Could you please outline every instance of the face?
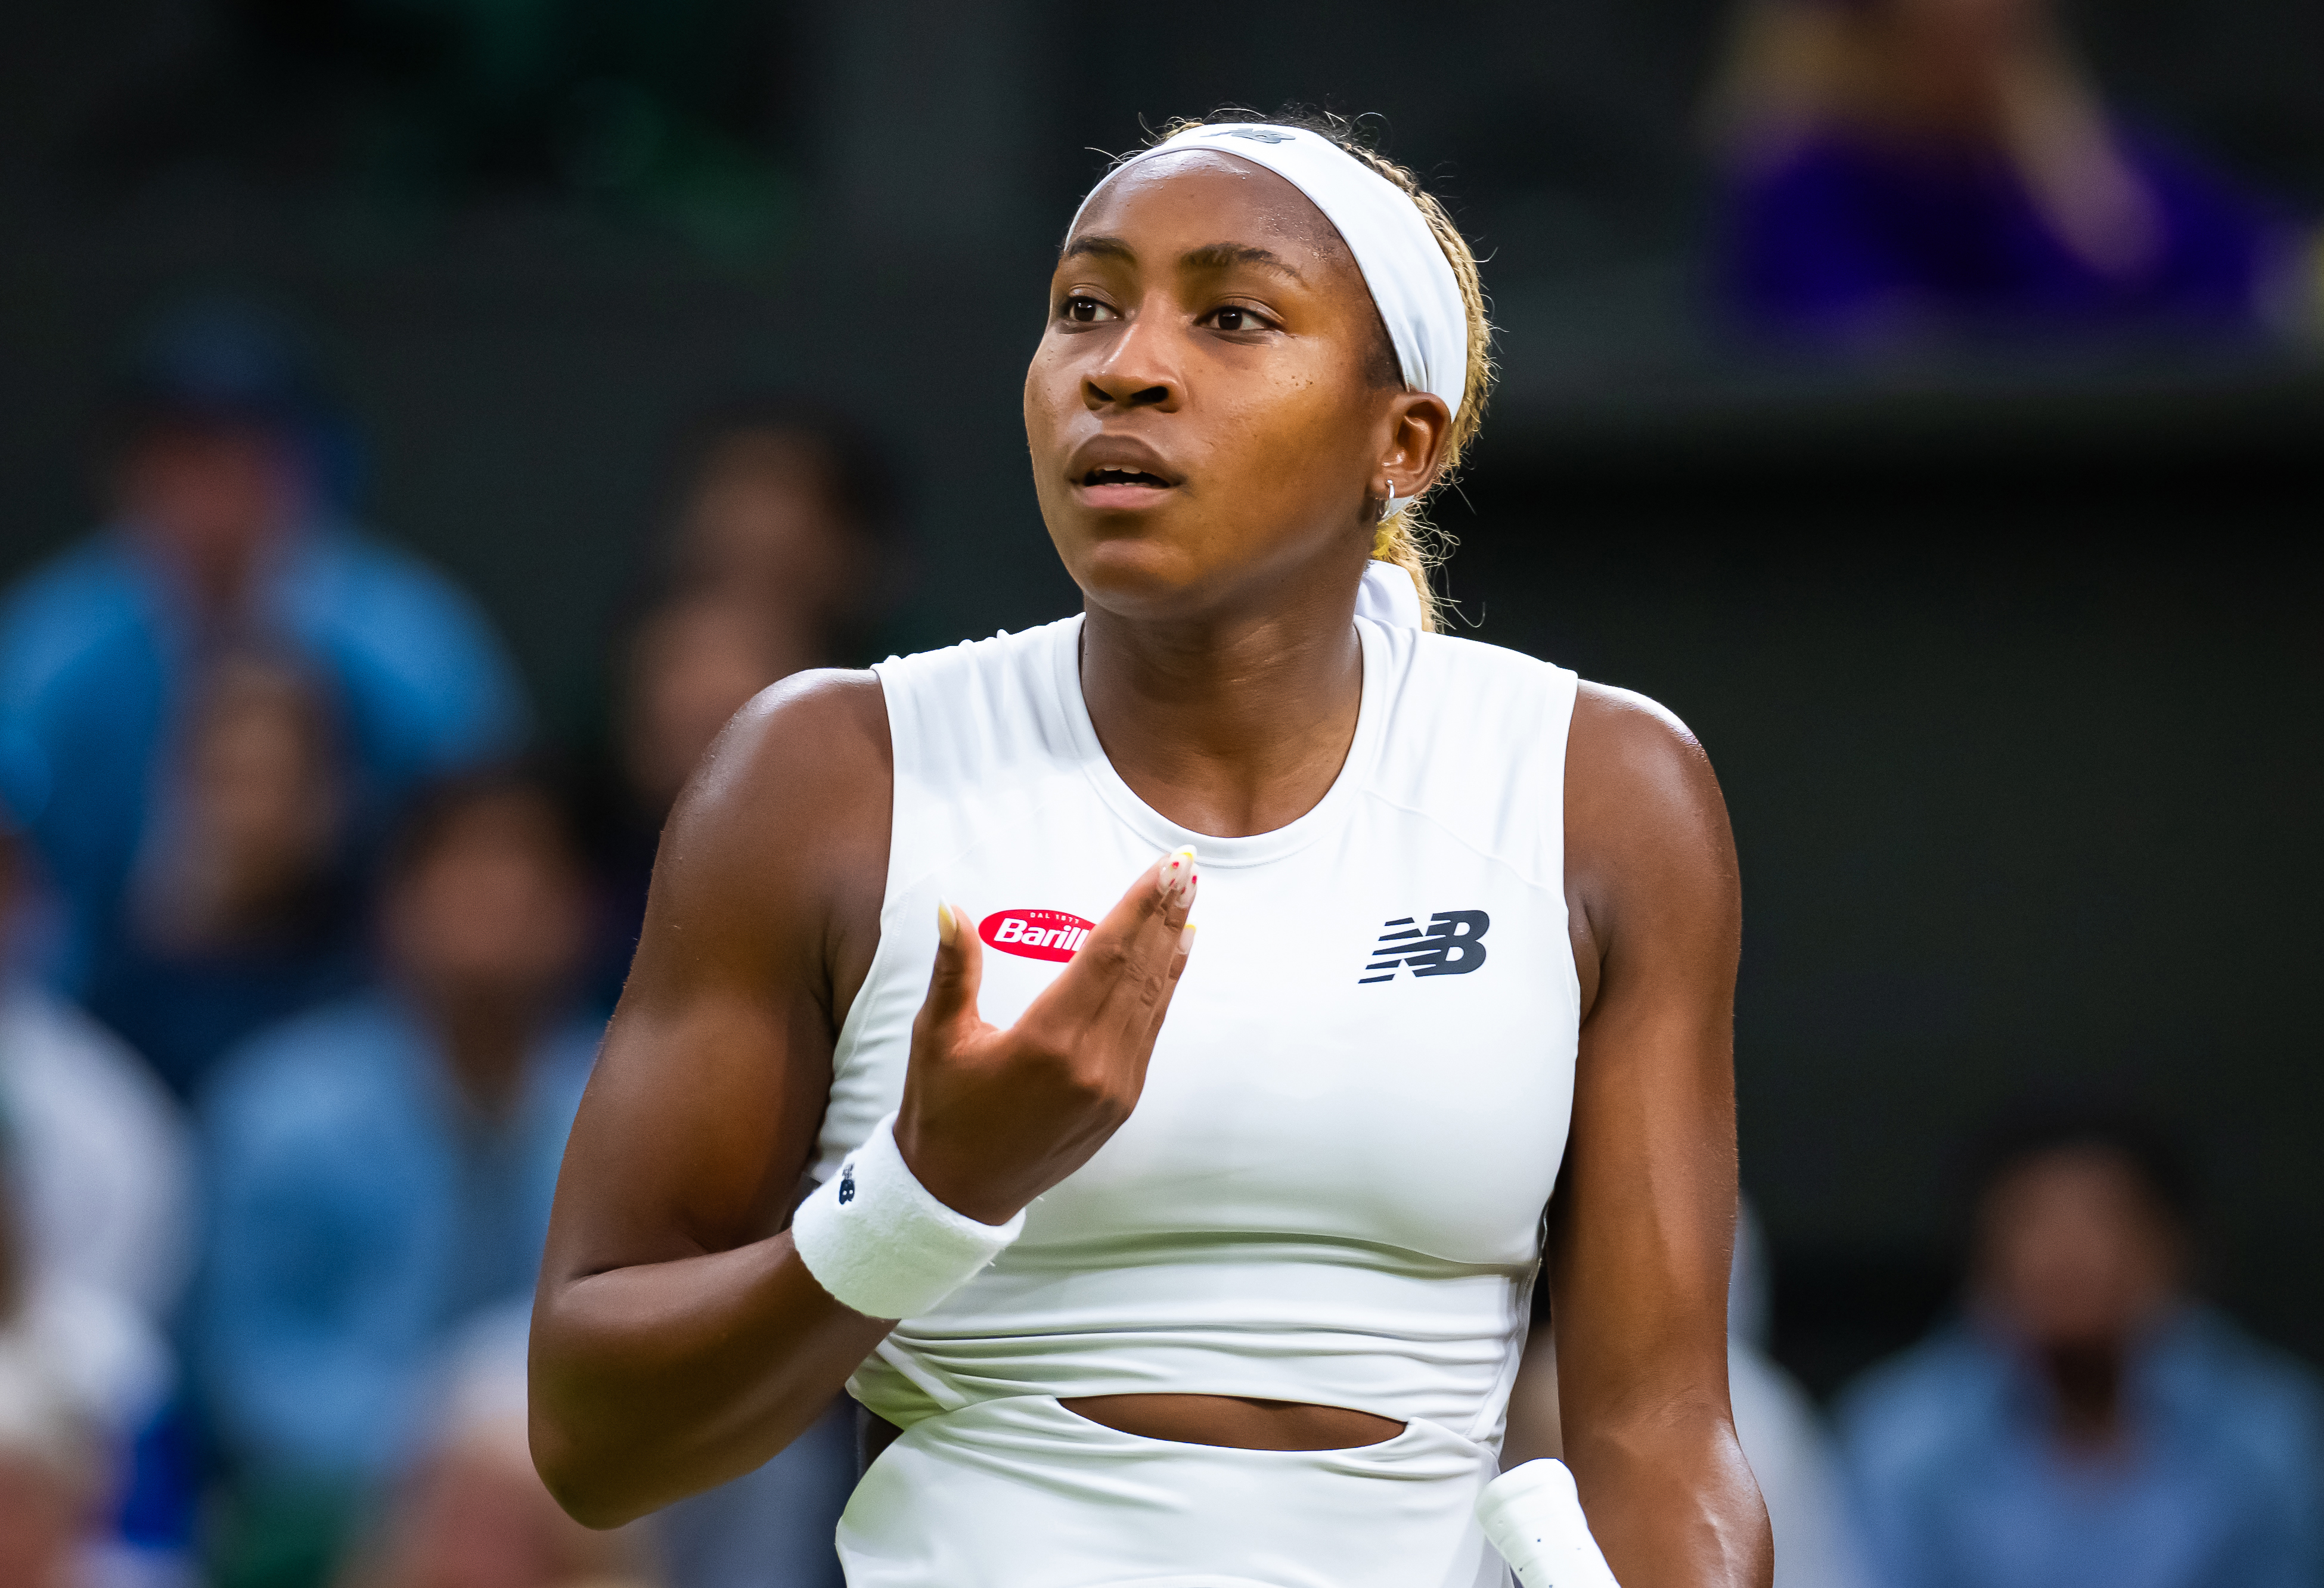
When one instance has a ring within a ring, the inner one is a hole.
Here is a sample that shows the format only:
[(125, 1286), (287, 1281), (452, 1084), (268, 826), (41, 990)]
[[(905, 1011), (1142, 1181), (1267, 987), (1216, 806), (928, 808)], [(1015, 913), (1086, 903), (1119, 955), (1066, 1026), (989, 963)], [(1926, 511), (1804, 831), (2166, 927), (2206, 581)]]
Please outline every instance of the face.
[(551, 994), (576, 970), (585, 948), (587, 919), (585, 887), (551, 813), (530, 794), (513, 793), (484, 799), (456, 812), (413, 868), (391, 887), (385, 905), (390, 950), (403, 975), (425, 992), (447, 999), (536, 1000)]
[(165, 425), (141, 436), (124, 461), (120, 482), (123, 513), (139, 530), (205, 586), (227, 583), (239, 577), (250, 558), (293, 522), (304, 501), (292, 451), (263, 427), (227, 424)]
[(1144, 161), (1105, 186), (1077, 222), (1052, 279), (1047, 327), (1028, 375), (1024, 408), (1038, 495), (1054, 543), (1092, 606), (1131, 618), (1187, 619), (1283, 601), (1286, 589), (1324, 590), (1348, 603), (1371, 546), (1380, 484), (1413, 496), (1432, 475), (1450, 418), (1440, 398), (1405, 392), (1380, 358), (1385, 333), (1360, 273), (1333, 228), (1295, 186), (1263, 168), (1204, 150)]
[(694, 487), (679, 532), (681, 563), (696, 580), (733, 596), (774, 602), (812, 622), (844, 607), (861, 578), (859, 537), (834, 500), (831, 458), (813, 437), (768, 429), (733, 436), (714, 451)]
[(2044, 1348), (2117, 1345), (2169, 1301), (2177, 1286), (2181, 1246), (2175, 1227), (2119, 1153), (2093, 1146), (2043, 1153), (2006, 1174), (1989, 1192), (1980, 1218), (1980, 1280), (1987, 1304), (2020, 1336)]
[(706, 599), (679, 603), (656, 615), (641, 630), (633, 656), (624, 752), (633, 785), (650, 806), (667, 808), (731, 718), (780, 673), (760, 611), (737, 601)]

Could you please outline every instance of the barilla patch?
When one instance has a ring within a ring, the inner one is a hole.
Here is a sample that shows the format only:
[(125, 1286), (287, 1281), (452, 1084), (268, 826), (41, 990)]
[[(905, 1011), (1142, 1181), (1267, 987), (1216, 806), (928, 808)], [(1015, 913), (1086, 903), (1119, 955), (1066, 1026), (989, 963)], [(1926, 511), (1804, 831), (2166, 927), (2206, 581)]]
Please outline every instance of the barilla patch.
[(1069, 960), (1094, 929), (1094, 923), (1069, 913), (1043, 909), (1008, 909), (988, 915), (980, 925), (979, 936), (985, 944), (1002, 951), (1028, 958), (1060, 962)]

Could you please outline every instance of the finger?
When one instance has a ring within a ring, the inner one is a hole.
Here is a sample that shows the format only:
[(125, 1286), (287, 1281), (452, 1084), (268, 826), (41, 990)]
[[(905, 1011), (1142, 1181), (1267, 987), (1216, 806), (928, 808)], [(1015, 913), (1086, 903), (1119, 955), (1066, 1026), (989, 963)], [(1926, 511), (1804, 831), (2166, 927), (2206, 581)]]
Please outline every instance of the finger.
[(1157, 1001), (1136, 1055), (1136, 1069), (1141, 1092), (1150, 1059), (1178, 985), (1189, 962), (1196, 939), (1197, 928), (1190, 923), (1182, 926), (1161, 996)]
[(1109, 985), (1104, 1004), (1090, 1016), (1090, 1028), (1104, 1035), (1126, 1061), (1141, 1070), (1194, 942), (1188, 929), (1200, 879), (1190, 870), (1164, 913), (1143, 928)]
[(1195, 886), (1194, 853), (1189, 846), (1166, 855), (1144, 870), (1093, 931), (1065, 970), (1036, 1003), (1045, 1012), (1082, 1025), (1103, 1023), (1103, 1014), (1125, 985), (1133, 987), (1163, 971), (1193, 900)]
[(977, 996), (981, 986), (982, 946), (974, 932), (968, 930), (965, 914), (947, 904), (938, 903), (938, 942), (922, 1014), (933, 1029), (941, 1029), (964, 1020), (977, 1021)]

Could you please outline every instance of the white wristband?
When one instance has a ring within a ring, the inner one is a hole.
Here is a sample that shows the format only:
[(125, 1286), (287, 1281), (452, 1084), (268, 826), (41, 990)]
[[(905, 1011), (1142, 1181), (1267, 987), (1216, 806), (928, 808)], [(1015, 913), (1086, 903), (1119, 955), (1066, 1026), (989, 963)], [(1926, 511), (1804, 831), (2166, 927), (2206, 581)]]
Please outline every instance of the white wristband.
[(1526, 1588), (1619, 1588), (1587, 1524), (1570, 1471), (1558, 1460), (1545, 1458), (1526, 1462), (1496, 1478), (1482, 1490), (1474, 1510), (1485, 1534)]
[(894, 1141), (892, 1113), (878, 1122), (864, 1143), (801, 1204), (791, 1223), (795, 1247), (808, 1270), (835, 1299), (868, 1317), (900, 1319), (922, 1315), (985, 1268), (1019, 1235), (1025, 1222), (1022, 1209), (1005, 1225), (989, 1225), (960, 1213), (934, 1198), (913, 1174)]

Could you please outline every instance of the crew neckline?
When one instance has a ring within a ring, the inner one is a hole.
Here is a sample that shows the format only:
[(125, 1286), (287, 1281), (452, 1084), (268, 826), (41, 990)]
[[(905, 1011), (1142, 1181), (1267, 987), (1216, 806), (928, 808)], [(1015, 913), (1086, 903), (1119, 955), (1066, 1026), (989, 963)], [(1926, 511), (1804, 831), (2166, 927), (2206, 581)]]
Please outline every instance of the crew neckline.
[(1385, 727), (1385, 696), (1390, 664), (1387, 640), (1376, 621), (1362, 618), (1353, 620), (1360, 646), (1362, 675), (1357, 723), (1345, 760), (1330, 786), (1313, 807), (1286, 825), (1265, 832), (1237, 837), (1212, 836), (1181, 825), (1148, 805), (1121, 777), (1103, 748), (1089, 712), (1079, 673), (1079, 646), (1085, 613), (1058, 626), (1051, 663), (1059, 711), (1090, 781), (1101, 798), (1131, 830), (1163, 853), (1188, 844), (1194, 847), (1202, 868), (1248, 867), (1272, 862), (1307, 846), (1335, 822), (1375, 770)]

